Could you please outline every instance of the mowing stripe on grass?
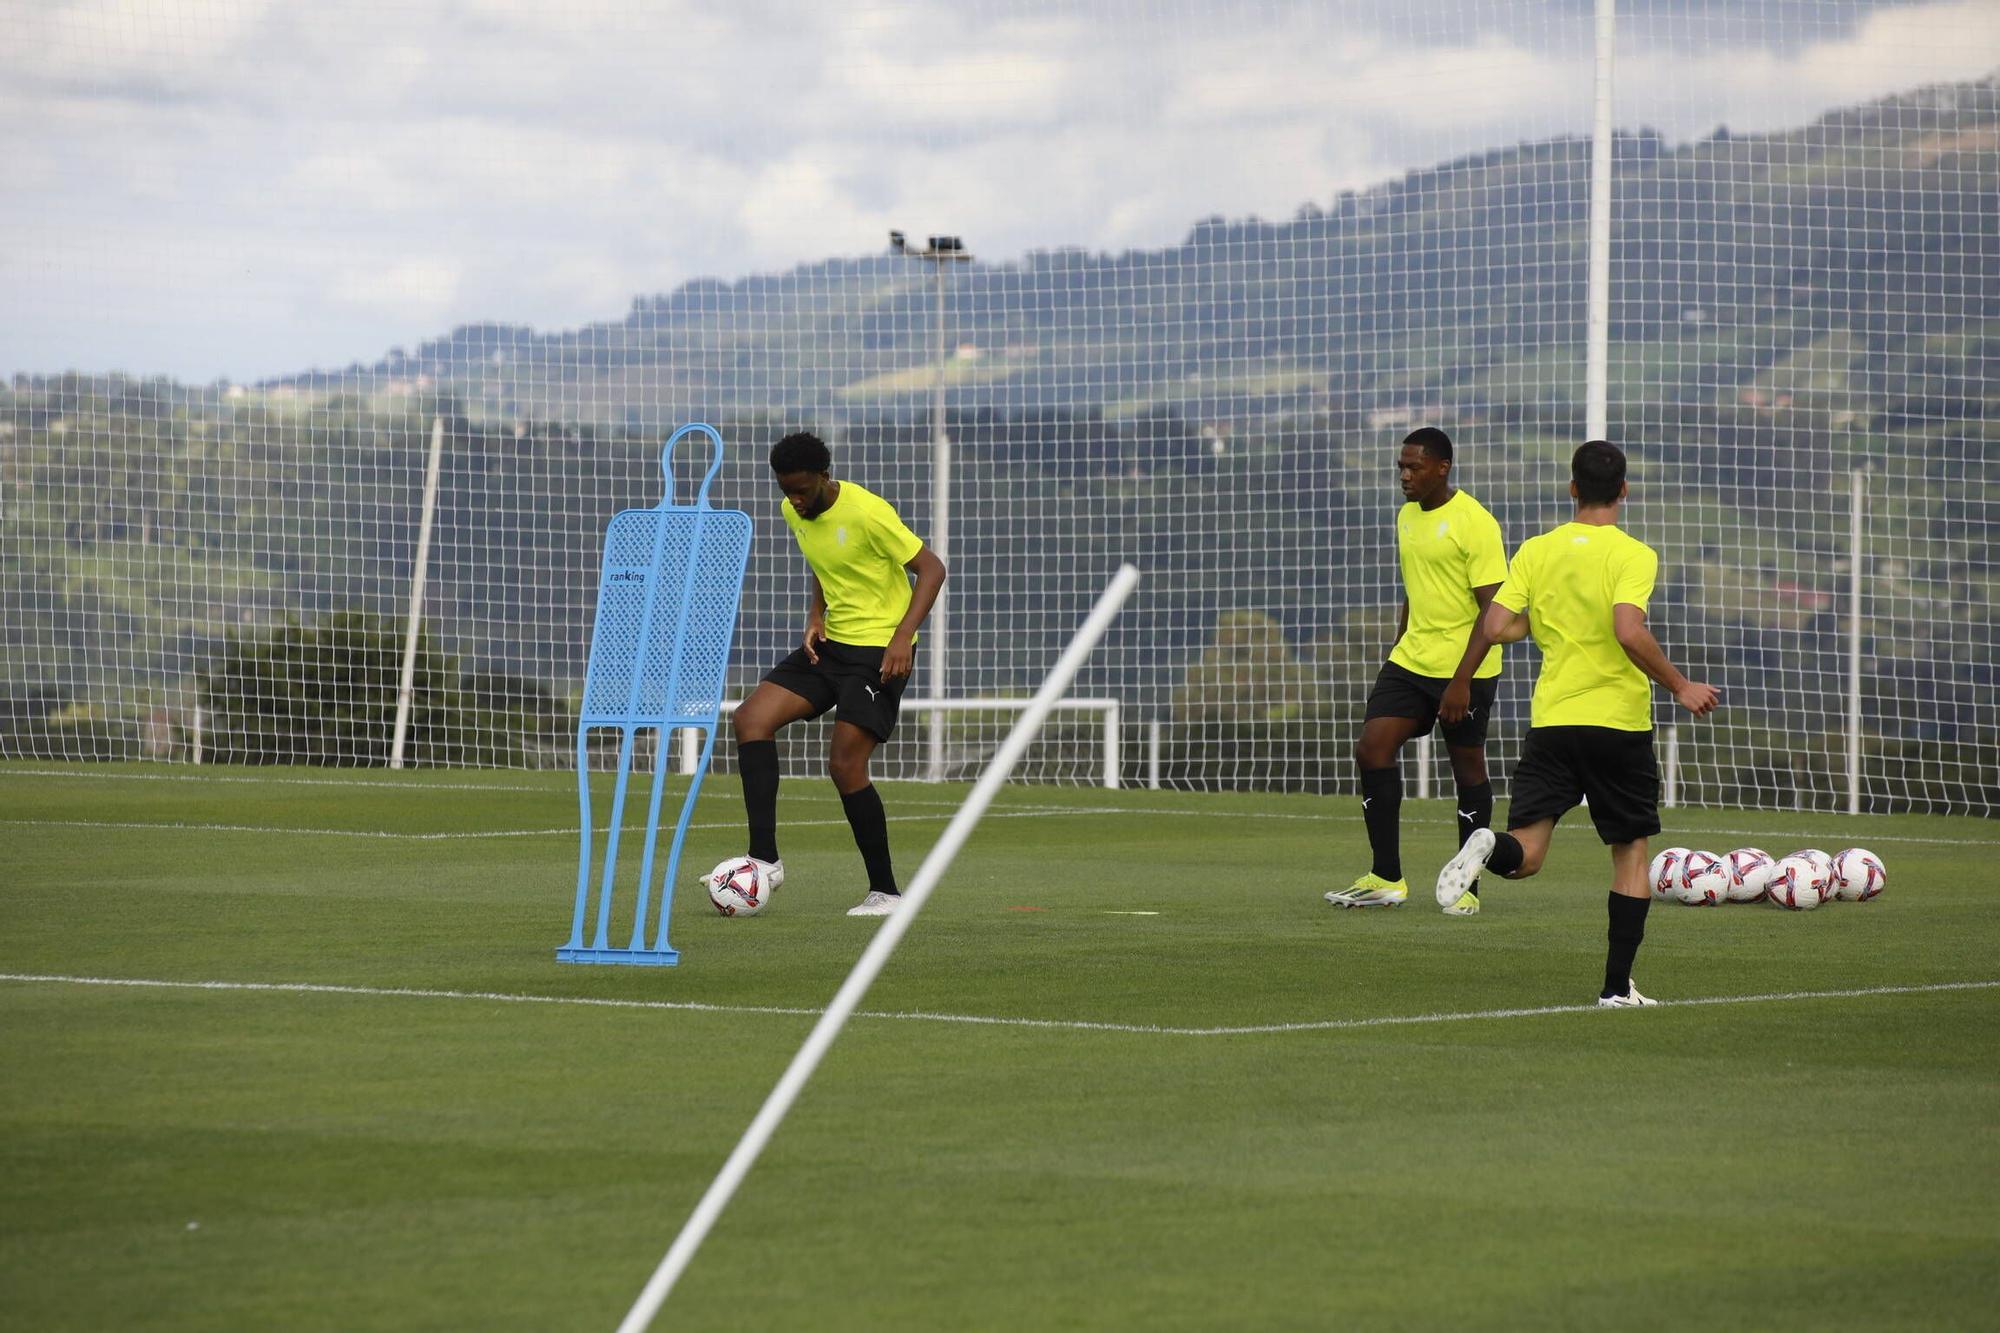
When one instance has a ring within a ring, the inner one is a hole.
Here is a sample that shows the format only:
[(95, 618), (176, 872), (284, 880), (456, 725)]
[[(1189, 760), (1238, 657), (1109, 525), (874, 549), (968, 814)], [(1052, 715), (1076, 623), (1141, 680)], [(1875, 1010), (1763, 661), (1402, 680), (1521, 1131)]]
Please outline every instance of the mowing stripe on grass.
[[(433, 791), (454, 792), (549, 793), (564, 790), (573, 776), (569, 771), (551, 774), (562, 779), (562, 785), (442, 782), (422, 777), (390, 777), (385, 771), (379, 779), (233, 776), (192, 768), (166, 773), (103, 772), (86, 766), (58, 769), (0, 768), (0, 780), (15, 776), (97, 781), (165, 781), (191, 786), (232, 783), (272, 786), (328, 786), (407, 793)], [(1172, 806), (1153, 807), (1033, 805), (1012, 808), (1023, 812), (1086, 815), (1117, 815), (1276, 820), (1361, 822), (1362, 816), (1351, 811), (1305, 812), (1209, 810)], [(81, 821), (44, 821), (12, 820), (0, 825), (72, 824), (91, 827), (180, 827), (222, 831), (335, 834), (337, 830), (272, 828), (226, 825), (87, 824)], [(1716, 828), (1704, 832), (1734, 836), (1841, 840), (1846, 835), (1833, 829), (1771, 830)], [(2000, 847), (2000, 840), (1952, 839), (1870, 832), (1869, 841), (1921, 843), (1941, 846)], [(348, 836), (413, 837), (495, 837), (550, 836), (578, 832), (574, 828), (463, 834), (421, 834), (356, 832)], [(897, 807), (956, 811), (959, 802), (896, 798)], [(1456, 825), (1454, 819), (1428, 819), (1406, 815), (1403, 822), (1421, 825)], [(1562, 832), (1588, 831), (1582, 823), (1556, 826)], [(810, 803), (820, 798), (802, 793), (786, 797)], [(700, 828), (735, 827), (731, 825), (694, 825)], [(1680, 810), (1706, 810), (1701, 807), (1674, 807)], [(1733, 810), (1729, 813), (1768, 813)]]
[[(316, 994), (378, 998), (431, 999), (601, 1008), (819, 1017), (823, 1008), (724, 1004), (690, 1001), (643, 1000), (307, 983), (196, 981), (0, 972), (0, 982), (278, 994)], [(917, 1011), (856, 1011), (854, 1017), (875, 1020), (1200, 1038), (1281, 1034), (1535, 1017), (1599, 1011), (1595, 1003), (1304, 1021), (1236, 1026), (1191, 1027), (1081, 1020), (1062, 1020)], [(1734, 1005), (1940, 993), (2000, 988), (2000, 979), (1677, 999), (1662, 1003), (1662, 1007)]]

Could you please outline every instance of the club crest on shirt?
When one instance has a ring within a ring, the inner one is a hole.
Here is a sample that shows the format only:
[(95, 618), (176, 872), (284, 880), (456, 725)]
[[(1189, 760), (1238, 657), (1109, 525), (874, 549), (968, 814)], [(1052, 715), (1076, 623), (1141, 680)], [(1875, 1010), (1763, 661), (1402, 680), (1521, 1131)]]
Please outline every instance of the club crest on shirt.
[(837, 544), (844, 545), (847, 540), (847, 530), (844, 526), (836, 527), (836, 540)]
[(1436, 538), (1441, 539), (1445, 537), (1449, 530), (1449, 524), (1448, 520), (1440, 520), (1437, 525), (1435, 533)]

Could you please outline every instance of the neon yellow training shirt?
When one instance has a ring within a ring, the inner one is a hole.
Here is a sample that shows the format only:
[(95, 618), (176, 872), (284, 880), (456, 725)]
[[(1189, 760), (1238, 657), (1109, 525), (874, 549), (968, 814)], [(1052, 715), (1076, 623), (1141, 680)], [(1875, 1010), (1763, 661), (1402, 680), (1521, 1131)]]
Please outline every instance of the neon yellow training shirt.
[(1531, 634), (1545, 657), (1532, 699), (1532, 726), (1592, 726), (1625, 731), (1651, 731), (1651, 683), (1616, 640), (1612, 607), (1623, 602), (1645, 611), (1657, 578), (1658, 556), (1650, 547), (1614, 526), (1571, 522), (1524, 542), (1515, 555), (1509, 577), (1494, 599), (1512, 611), (1528, 611)]
[[(1508, 571), (1501, 528), (1491, 513), (1461, 489), (1436, 509), (1426, 511), (1414, 501), (1403, 504), (1396, 521), (1398, 556), (1409, 609), (1407, 628), (1390, 653), (1390, 661), (1420, 676), (1449, 679), (1457, 670), (1479, 608), (1471, 589), (1503, 583)], [(1496, 644), (1475, 669), (1474, 678), (1492, 678), (1501, 672), (1501, 648)]]
[(887, 646), (907, 611), (913, 594), (905, 565), (923, 548), (923, 542), (903, 524), (892, 505), (854, 482), (842, 479), (834, 504), (810, 520), (800, 518), (790, 502), (780, 502), (782, 515), (819, 582), (826, 600), (825, 633), (832, 641), (859, 646)]

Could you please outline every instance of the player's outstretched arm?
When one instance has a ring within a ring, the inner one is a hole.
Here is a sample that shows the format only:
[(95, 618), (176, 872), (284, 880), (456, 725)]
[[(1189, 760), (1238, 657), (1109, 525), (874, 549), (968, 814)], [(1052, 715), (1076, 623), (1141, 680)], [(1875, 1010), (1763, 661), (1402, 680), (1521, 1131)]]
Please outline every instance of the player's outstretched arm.
[(918, 629), (930, 613), (947, 577), (946, 565), (925, 545), (904, 565), (916, 578), (909, 606), (885, 650), (880, 671), (881, 678), (885, 680), (908, 675), (914, 666), (914, 639)]
[(1712, 686), (1690, 681), (1671, 664), (1647, 624), (1644, 610), (1630, 603), (1618, 603), (1613, 607), (1615, 635), (1626, 656), (1649, 677), (1669, 690), (1680, 705), (1696, 716), (1704, 716), (1719, 705), (1719, 692)]

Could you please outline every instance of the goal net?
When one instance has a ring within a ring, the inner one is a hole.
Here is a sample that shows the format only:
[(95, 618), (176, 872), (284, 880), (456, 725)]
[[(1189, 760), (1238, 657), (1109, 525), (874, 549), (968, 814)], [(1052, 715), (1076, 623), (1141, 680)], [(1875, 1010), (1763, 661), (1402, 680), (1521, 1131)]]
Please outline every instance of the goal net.
[[(952, 573), (882, 775), (969, 777), (998, 743), (1052, 651), (1122, 560), (1147, 576), (1074, 689), (1119, 702), (1125, 783), (1348, 792), (1363, 699), (1396, 627), (1394, 454), (1411, 428), (1440, 425), (1458, 444), (1457, 480), (1499, 516), (1511, 546), (1565, 516), (1568, 454), (1584, 435), (1593, 22), (1589, 7), (1524, 0), (1145, 0), (760, 6), (705, 16), (652, 4), (295, 7), (141, 0), (119, 6), (0, 3), (17, 41), (0, 54), (0, 298), (0, 756), (374, 764), (388, 762), (432, 423), (446, 431), (409, 717), (409, 762), (537, 767), (569, 763), (604, 522), (659, 499), (658, 445), (680, 423), (710, 421), (732, 447), (712, 498), (758, 518), (733, 684), (746, 691), (802, 629), (806, 572), (780, 521), (764, 452), (789, 429), (819, 430), (837, 465), (942, 544)], [(1616, 29), (1608, 429), (1634, 460), (1629, 527), (1663, 556), (1652, 622), (1674, 660), (1724, 689), (1725, 711), (1672, 737), (1678, 800), (1765, 808), (1842, 807), (1854, 756), (1864, 809), (2000, 810), (1994, 401), (2000, 303), (2000, 19), (1983, 3), (1627, 4)], [(1102, 779), (1102, 715), (1056, 716), (1017, 776), (1083, 784)], [(1502, 791), (1526, 723), (1534, 650), (1511, 650), (1490, 751)], [(787, 764), (815, 772), (821, 746), (792, 743)], [(952, 710), (930, 715), (939, 651)]]

